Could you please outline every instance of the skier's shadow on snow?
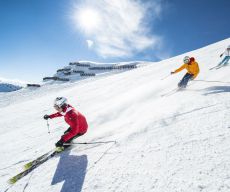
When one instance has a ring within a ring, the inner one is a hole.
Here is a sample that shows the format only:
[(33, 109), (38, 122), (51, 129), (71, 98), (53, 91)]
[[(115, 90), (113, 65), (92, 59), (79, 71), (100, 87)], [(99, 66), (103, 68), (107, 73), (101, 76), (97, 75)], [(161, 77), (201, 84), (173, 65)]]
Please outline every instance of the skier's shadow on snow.
[(206, 96), (207, 95), (221, 93), (226, 92), (230, 92), (230, 86), (211, 86), (213, 87), (209, 87), (205, 89), (206, 93), (202, 94)]
[(70, 151), (68, 151), (60, 155), (60, 159), (55, 173), (52, 181), (51, 184), (52, 185), (56, 184), (60, 182), (64, 181), (61, 191), (62, 192), (80, 192), (82, 189), (86, 173), (86, 169), (88, 164), (88, 160), (86, 155), (79, 156), (73, 155), (69, 155)]

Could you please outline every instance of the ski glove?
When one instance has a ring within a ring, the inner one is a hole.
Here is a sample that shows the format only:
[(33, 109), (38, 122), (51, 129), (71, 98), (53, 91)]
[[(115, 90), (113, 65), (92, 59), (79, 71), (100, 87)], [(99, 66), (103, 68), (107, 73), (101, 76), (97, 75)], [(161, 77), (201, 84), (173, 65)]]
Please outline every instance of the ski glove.
[(54, 145), (57, 147), (62, 147), (64, 142), (61, 140), (60, 140)]
[(43, 119), (44, 118), (46, 120), (47, 120), (51, 117), (48, 115), (44, 115)]

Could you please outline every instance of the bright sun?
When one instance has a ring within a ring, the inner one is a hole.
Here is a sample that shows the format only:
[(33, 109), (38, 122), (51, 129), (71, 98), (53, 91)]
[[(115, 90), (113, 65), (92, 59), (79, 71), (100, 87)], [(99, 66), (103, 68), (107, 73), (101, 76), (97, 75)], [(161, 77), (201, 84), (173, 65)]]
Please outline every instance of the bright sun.
[(98, 12), (94, 10), (89, 8), (84, 8), (86, 9), (82, 9), (78, 12), (77, 17), (78, 22), (80, 26), (85, 32), (89, 33), (96, 29), (99, 26), (100, 22), (100, 17)]

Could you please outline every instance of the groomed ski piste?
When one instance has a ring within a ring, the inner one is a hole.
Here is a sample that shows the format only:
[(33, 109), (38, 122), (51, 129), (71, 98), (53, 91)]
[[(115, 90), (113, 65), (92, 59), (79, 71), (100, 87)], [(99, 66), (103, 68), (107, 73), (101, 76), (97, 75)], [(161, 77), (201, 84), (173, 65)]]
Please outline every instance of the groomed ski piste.
[[(220, 62), (219, 56), (230, 43), (230, 38), (200, 49), (159, 62), (146, 65), (126, 72), (93, 78), (88, 78), (80, 81), (72, 82), (47, 84), (38, 89), (23, 89), (8, 93), (0, 93), (0, 155), (0, 192), (18, 192), (59, 192), (114, 192), (174, 192), (178, 191), (185, 192), (226, 192), (230, 190), (230, 65), (216, 70), (208, 70)], [(75, 142), (114, 141), (118, 143), (110, 143), (90, 145), (77, 145), (69, 151), (65, 151), (60, 155), (49, 160), (13, 185), (7, 183), (8, 179), (23, 170), (23, 165), (54, 148), (54, 144), (68, 127), (64, 122), (63, 118), (54, 119), (49, 121), (50, 134), (48, 134), (47, 123), (43, 118), (44, 114), (54, 113), (53, 102), (57, 96), (64, 96), (68, 98), (70, 104), (74, 106), (87, 117), (89, 128), (87, 134), (79, 138)], [(200, 67), (200, 73), (195, 81), (189, 83), (188, 89), (166, 96), (162, 95), (176, 88), (179, 81), (187, 71), (181, 72), (164, 79), (169, 73), (180, 66), (185, 55), (194, 56)]]

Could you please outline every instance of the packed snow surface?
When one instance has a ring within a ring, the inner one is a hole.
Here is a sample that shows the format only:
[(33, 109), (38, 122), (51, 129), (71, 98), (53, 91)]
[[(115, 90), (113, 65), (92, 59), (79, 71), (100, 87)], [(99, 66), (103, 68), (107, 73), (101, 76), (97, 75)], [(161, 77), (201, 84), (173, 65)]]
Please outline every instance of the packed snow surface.
[[(0, 155), (0, 192), (7, 191), (71, 192), (122, 192), (126, 191), (133, 192), (218, 192), (226, 192), (230, 190), (230, 66), (212, 70), (208, 70), (220, 62), (219, 56), (230, 43), (230, 38), (206, 47), (169, 59), (147, 65), (127, 72), (94, 78), (90, 78), (75, 82), (46, 84), (38, 89), (22, 89), (18, 91), (9, 93), (0, 93)], [(72, 150), (64, 152), (59, 156), (51, 159), (11, 186), (6, 183), (8, 179), (21, 171), (23, 165), (53, 148), (54, 144), (68, 127), (62, 118), (50, 120), (49, 124), (51, 133), (48, 135), (47, 122), (43, 119), (43, 115), (54, 113), (53, 100), (58, 96), (64, 96), (68, 98), (70, 104), (74, 106), (87, 117), (89, 128), (87, 134), (79, 138), (75, 142), (114, 141), (118, 143), (109, 143), (90, 145), (77, 145)], [(190, 82), (186, 90), (162, 97), (162, 95), (176, 88), (179, 81), (184, 75), (185, 71), (163, 78), (182, 64), (182, 60), (185, 55), (194, 56), (200, 67), (200, 73), (195, 81)]]

